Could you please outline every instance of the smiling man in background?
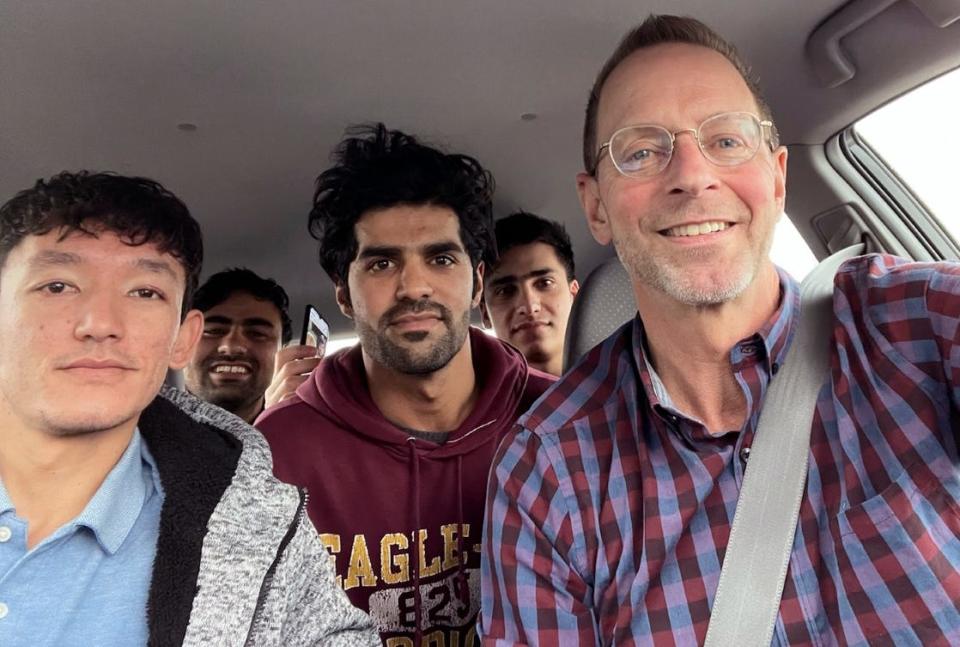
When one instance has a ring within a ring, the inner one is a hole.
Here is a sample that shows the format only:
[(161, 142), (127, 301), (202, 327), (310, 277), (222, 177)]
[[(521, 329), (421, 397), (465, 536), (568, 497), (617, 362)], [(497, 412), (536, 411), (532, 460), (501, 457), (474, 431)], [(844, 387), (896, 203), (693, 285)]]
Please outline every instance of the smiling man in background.
[(276, 353), (282, 345), (290, 341), (292, 333), (288, 311), (289, 299), (283, 288), (272, 279), (263, 278), (246, 268), (233, 268), (214, 274), (198, 288), (192, 306), (204, 314), (203, 333), (191, 361), (184, 370), (184, 380), (187, 391), (252, 423), (264, 407), (264, 394), (273, 377)]

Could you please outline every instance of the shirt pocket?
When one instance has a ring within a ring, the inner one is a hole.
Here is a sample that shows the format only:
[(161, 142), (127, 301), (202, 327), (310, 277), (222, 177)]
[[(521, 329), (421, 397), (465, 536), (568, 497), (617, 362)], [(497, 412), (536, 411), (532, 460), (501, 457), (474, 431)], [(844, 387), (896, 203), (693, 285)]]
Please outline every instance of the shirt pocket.
[(919, 640), (925, 644), (952, 644), (960, 635), (960, 616), (957, 606), (960, 594), (960, 481), (955, 473), (943, 479), (925, 466), (918, 470), (905, 469), (897, 479), (877, 495), (838, 514), (831, 527), (836, 553), (834, 580), (841, 589), (836, 592), (839, 607), (836, 611), (848, 643), (911, 644)]

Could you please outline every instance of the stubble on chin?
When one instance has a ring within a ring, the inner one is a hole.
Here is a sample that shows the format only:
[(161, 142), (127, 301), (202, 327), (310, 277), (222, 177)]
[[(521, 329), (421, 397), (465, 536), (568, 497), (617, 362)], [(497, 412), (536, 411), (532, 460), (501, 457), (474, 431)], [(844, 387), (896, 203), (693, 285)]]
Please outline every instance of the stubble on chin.
[(388, 325), (378, 331), (365, 322), (357, 321), (357, 330), (361, 346), (378, 363), (403, 374), (414, 375), (427, 375), (443, 368), (448, 364), (464, 344), (469, 328), (470, 314), (468, 310), (459, 322), (454, 322), (452, 317), (445, 317), (443, 321), (446, 329), (441, 337), (426, 349), (418, 346), (429, 344), (427, 340), (429, 333), (420, 331), (402, 334), (403, 341), (395, 341), (390, 338)]
[(48, 435), (59, 438), (74, 438), (108, 432), (121, 426), (130, 421), (132, 416), (119, 413), (112, 415), (105, 415), (101, 413), (88, 413), (71, 416), (63, 415), (54, 415), (47, 413), (40, 413), (40, 426)]
[[(746, 290), (756, 277), (760, 266), (760, 258), (749, 254), (738, 260), (737, 267), (723, 268), (721, 274), (712, 276), (706, 281), (701, 280), (683, 262), (672, 259), (661, 259), (653, 254), (646, 254), (638, 248), (615, 240), (614, 244), (619, 260), (634, 279), (682, 304), (695, 307), (706, 307), (720, 305), (736, 299)], [(698, 261), (695, 257), (686, 261), (692, 264)]]

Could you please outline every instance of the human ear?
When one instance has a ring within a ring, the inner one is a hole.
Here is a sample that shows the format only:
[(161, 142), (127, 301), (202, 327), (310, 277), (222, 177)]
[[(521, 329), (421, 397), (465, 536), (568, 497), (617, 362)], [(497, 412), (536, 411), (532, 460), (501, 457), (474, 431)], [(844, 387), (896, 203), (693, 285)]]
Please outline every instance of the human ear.
[(585, 172), (577, 174), (577, 191), (588, 226), (595, 240), (602, 245), (607, 245), (612, 241), (612, 236), (607, 215), (599, 194), (599, 187), (596, 177)]
[(169, 364), (170, 368), (176, 370), (184, 368), (189, 362), (192, 357), (203, 330), (203, 315), (198, 309), (188, 311), (180, 325), (174, 343)]
[(338, 305), (342, 313), (349, 318), (353, 319), (353, 309), (348, 287), (344, 281), (338, 281), (335, 288), (335, 297)]

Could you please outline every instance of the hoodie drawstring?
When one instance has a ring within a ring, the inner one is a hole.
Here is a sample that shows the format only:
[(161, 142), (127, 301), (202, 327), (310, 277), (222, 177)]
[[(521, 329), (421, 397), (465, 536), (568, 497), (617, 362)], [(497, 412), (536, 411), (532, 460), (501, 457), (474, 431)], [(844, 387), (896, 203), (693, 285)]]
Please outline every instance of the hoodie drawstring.
[(466, 573), (466, 562), (469, 557), (464, 555), (463, 546), (463, 529), (464, 525), (463, 502), (462, 473), (463, 455), (457, 455), (457, 509), (458, 513), (457, 528), (458, 574), (457, 572), (458, 588), (457, 594), (462, 604), (469, 607), (470, 601), (470, 593)]
[(415, 647), (420, 647), (422, 639), (421, 621), (422, 611), (422, 604), (419, 581), (419, 570), (421, 550), (420, 539), (420, 509), (419, 456), (416, 450), (414, 437), (408, 439), (411, 455), (413, 490), (413, 513), (414, 543), (413, 570), (415, 629)]

